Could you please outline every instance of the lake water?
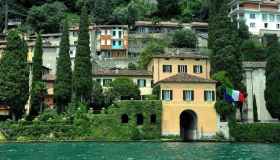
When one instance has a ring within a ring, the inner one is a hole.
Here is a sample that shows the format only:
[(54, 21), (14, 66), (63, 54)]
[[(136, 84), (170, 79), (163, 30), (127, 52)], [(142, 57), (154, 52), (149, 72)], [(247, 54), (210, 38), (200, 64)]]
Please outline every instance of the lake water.
[(82, 143), (54, 143), (24, 144), (0, 144), (0, 160), (280, 160), (280, 145), (274, 144), (241, 144), (219, 143), (141, 143), (143, 142), (135, 143), (105, 143), (86, 142)]

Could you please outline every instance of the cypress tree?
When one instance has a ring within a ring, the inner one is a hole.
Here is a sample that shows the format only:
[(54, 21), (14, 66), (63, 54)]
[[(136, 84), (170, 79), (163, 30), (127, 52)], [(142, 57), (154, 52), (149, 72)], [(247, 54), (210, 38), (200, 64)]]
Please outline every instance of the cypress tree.
[(215, 23), (216, 28), (211, 28), (213, 33), (214, 33), (212, 39), (208, 42), (212, 41), (212, 55), (210, 56), (212, 65), (212, 73), (216, 73), (219, 71), (226, 71), (229, 75), (232, 81), (235, 88), (241, 89), (242, 87), (242, 57), (240, 52), (240, 48), (239, 48), (241, 41), (239, 37), (237, 26), (237, 22), (236, 21), (232, 22), (231, 21), (229, 17), (227, 15), (227, 5), (226, 1), (224, 1), (224, 5), (220, 4), (222, 6), (219, 11), (219, 13), (216, 13), (214, 18), (216, 23), (216, 25)]
[(280, 119), (280, 91), (279, 79), (280, 75), (280, 56), (279, 52), (280, 48), (280, 44), (276, 41), (274, 41), (270, 46), (268, 49), (269, 57), (268, 55), (266, 70), (266, 88), (265, 92), (266, 106), (269, 112), (273, 118), (275, 118)]
[(43, 109), (43, 98), (45, 93), (42, 92), (46, 92), (44, 90), (44, 84), (42, 80), (43, 73), (42, 62), (42, 53), (43, 55), (42, 40), (40, 32), (39, 34), (38, 32), (35, 45), (34, 54), (32, 61), (32, 74), (31, 99), (31, 103), (30, 116), (32, 116), (33, 117), (38, 115)]
[(69, 52), (70, 45), (69, 44), (68, 22), (65, 19), (63, 30), (63, 32), (60, 44), (59, 57), (57, 61), (57, 66), (56, 79), (54, 87), (54, 97), (57, 109), (57, 112), (60, 113), (65, 112), (66, 108), (65, 108), (69, 103), (71, 101), (72, 91), (72, 77), (71, 62)]
[(22, 39), (20, 37), (17, 31), (12, 31), (8, 34), (7, 41), (7, 46), (4, 51), (4, 55), (0, 61), (0, 102), (5, 104), (9, 106), (11, 114), (13, 117), (13, 119), (19, 119), (24, 113), (24, 107), (27, 102), (28, 98), (29, 84), (29, 73), (27, 61), (27, 54), (28, 50), (26, 42)]
[(85, 5), (82, 10), (80, 21), (79, 33), (78, 40), (77, 50), (75, 60), (73, 76), (73, 88), (74, 94), (76, 101), (79, 101), (84, 102), (88, 104), (90, 103), (92, 87), (92, 67), (90, 50), (89, 45), (89, 32), (88, 28), (89, 26), (87, 8)]

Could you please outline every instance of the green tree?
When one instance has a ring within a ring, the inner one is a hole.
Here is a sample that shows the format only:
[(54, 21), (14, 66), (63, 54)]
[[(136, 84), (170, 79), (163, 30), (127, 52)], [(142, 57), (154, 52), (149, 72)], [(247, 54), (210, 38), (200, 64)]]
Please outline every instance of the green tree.
[(30, 116), (33, 117), (38, 115), (43, 109), (42, 110), (43, 104), (43, 99), (42, 97), (44, 93), (43, 93), (44, 88), (45, 88), (42, 80), (43, 72), (43, 64), (42, 60), (43, 50), (41, 34), (39, 33), (38, 32), (37, 37), (34, 51), (34, 55), (32, 61), (32, 78), (31, 103)]
[(72, 90), (72, 76), (71, 61), (69, 51), (70, 46), (69, 41), (68, 23), (65, 19), (63, 30), (63, 32), (60, 44), (59, 56), (57, 60), (57, 66), (56, 79), (54, 87), (54, 97), (58, 113), (61, 113), (66, 111), (66, 106), (71, 102)]
[(113, 19), (112, 14), (113, 10), (113, 6), (112, 1), (114, 0), (89, 0), (88, 4), (91, 11), (91, 13), (93, 17), (93, 22), (97, 24), (109, 24), (111, 23)]
[(64, 17), (64, 13), (66, 10), (66, 8), (63, 3), (59, 2), (55, 2), (53, 3), (46, 3), (41, 6), (34, 6), (28, 11), (27, 24), (31, 26), (32, 27), (34, 31), (39, 32), (41, 31), (45, 33), (55, 33), (59, 32), (60, 24)]
[(128, 65), (128, 69), (131, 70), (136, 70), (137, 68), (137, 66), (133, 63), (129, 63)]
[(165, 19), (167, 19), (172, 18), (172, 17), (180, 14), (180, 10), (179, 1), (181, 0), (157, 0), (158, 2), (158, 8), (157, 15), (162, 18)]
[(5, 104), (11, 107), (10, 109), (13, 119), (19, 119), (24, 113), (24, 107), (27, 102), (28, 98), (29, 86), (29, 70), (26, 58), (28, 50), (26, 42), (22, 39), (20, 37), (17, 31), (10, 31), (7, 37), (7, 46), (4, 51), (2, 59), (0, 59), (0, 102)]
[(210, 28), (216, 30), (214, 31), (210, 31), (215, 33), (211, 36), (212, 44), (212, 53), (210, 57), (211, 59), (212, 73), (215, 73), (219, 71), (226, 71), (229, 75), (235, 88), (239, 89), (243, 87), (243, 86), (241, 82), (243, 78), (242, 75), (242, 58), (240, 50), (240, 47), (241, 41), (238, 34), (237, 26), (237, 22), (233, 21), (232, 23), (231, 19), (227, 16), (227, 7), (228, 5), (225, 1), (224, 3), (221, 7), (223, 8), (217, 11), (220, 12), (215, 14), (216, 28)]
[(93, 106), (93, 108), (98, 109), (99, 109), (103, 107), (104, 96), (103, 95), (103, 89), (101, 85), (99, 85), (101, 84), (95, 81), (93, 81), (92, 97), (91, 102), (91, 106)]
[(91, 54), (89, 46), (89, 29), (88, 31), (89, 26), (87, 8), (85, 5), (82, 10), (80, 21), (80, 27), (78, 39), (77, 52), (75, 59), (74, 69), (73, 76), (73, 89), (75, 98), (77, 101), (84, 102), (88, 104), (90, 103), (92, 88), (92, 71)]
[(265, 61), (267, 56), (266, 50), (265, 49), (261, 43), (257, 40), (256, 40), (248, 39), (250, 40), (245, 40), (242, 44), (240, 48), (242, 55), (242, 60), (245, 61)]
[(138, 64), (141, 69), (146, 69), (147, 67), (147, 66), (151, 60), (154, 55), (163, 54), (164, 52), (164, 50), (167, 45), (166, 43), (160, 40), (157, 40), (153, 39), (155, 40), (150, 40), (148, 44), (143, 50), (144, 51), (141, 51), (139, 59)]
[(195, 33), (189, 29), (181, 29), (183, 30), (178, 30), (173, 33), (172, 36), (172, 40), (171, 45), (176, 48), (196, 48), (198, 41)]
[(122, 78), (118, 78), (114, 80), (111, 84), (112, 90), (111, 90), (114, 96), (119, 99), (126, 100), (130, 100), (131, 98), (135, 99), (139, 99), (140, 95), (140, 91), (138, 87), (131, 79), (124, 77)]
[(250, 37), (250, 33), (248, 29), (248, 27), (245, 22), (246, 21), (240, 21), (239, 24), (238, 33), (239, 37), (243, 40), (248, 40)]
[(266, 88), (265, 92), (266, 106), (269, 112), (273, 118), (275, 118), (280, 119), (280, 97), (279, 99), (280, 94), (279, 90), (280, 90), (279, 80), (280, 74), (280, 56), (279, 52), (280, 48), (280, 44), (276, 41), (275, 40), (268, 49), (268, 53), (269, 53), (267, 61), (266, 72)]

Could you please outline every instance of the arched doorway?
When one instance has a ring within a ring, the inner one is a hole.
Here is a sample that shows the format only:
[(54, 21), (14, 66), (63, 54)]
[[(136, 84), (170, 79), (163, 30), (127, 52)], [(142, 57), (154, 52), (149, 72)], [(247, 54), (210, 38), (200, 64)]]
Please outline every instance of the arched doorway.
[(180, 116), (180, 134), (181, 138), (185, 141), (191, 141), (196, 139), (197, 123), (197, 116), (195, 112), (191, 110), (186, 110), (182, 112)]

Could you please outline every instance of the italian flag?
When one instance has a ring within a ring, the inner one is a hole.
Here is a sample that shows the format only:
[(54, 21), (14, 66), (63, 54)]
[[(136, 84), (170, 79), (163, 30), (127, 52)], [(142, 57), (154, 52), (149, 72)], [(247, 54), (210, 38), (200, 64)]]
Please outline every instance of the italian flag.
[(224, 94), (224, 96), (225, 100), (231, 103), (232, 102), (239, 102), (243, 103), (245, 101), (245, 97), (243, 93), (241, 91), (235, 90), (228, 88), (226, 88)]

